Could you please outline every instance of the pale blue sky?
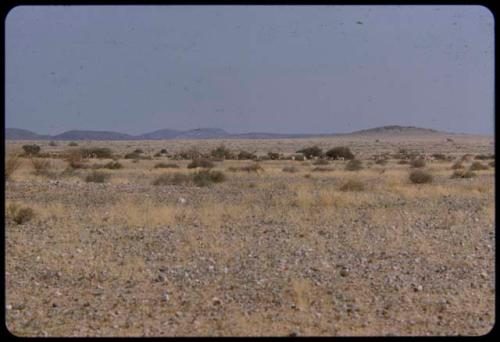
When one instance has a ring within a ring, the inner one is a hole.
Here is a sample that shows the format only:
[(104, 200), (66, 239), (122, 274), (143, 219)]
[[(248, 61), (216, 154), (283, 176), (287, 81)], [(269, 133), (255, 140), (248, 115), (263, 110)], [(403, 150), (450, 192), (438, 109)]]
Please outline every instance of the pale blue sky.
[(488, 9), (478, 6), (23, 6), (12, 9), (6, 20), (6, 127), (25, 128), (44, 134), (56, 134), (71, 129), (111, 130), (134, 134), (165, 128), (180, 129), (219, 127), (234, 133), (256, 131), (287, 133), (338, 133), (384, 125), (410, 125), (455, 132), (492, 134), (494, 130), (494, 19)]

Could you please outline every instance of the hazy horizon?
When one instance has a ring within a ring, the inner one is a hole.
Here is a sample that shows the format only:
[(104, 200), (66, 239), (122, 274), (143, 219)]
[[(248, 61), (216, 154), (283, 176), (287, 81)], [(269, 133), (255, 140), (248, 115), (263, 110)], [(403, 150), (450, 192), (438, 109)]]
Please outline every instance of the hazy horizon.
[(111, 131), (135, 135), (162, 129), (186, 130), (200, 128), (219, 128), (231, 133), (250, 132), (316, 134), (343, 133), (389, 125), (412, 126), (448, 132), (491, 135), (494, 131), (494, 34), (492, 13), (480, 6), (237, 6), (20, 6), (13, 9), (6, 18), (6, 87), (5, 127), (25, 129), (41, 134), (55, 135), (70, 130), (88, 130)]

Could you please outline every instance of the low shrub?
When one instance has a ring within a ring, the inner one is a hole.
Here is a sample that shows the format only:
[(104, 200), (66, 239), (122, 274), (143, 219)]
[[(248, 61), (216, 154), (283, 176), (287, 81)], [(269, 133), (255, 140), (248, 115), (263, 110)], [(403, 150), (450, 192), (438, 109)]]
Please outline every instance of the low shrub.
[(128, 153), (124, 155), (124, 159), (130, 159), (135, 160), (142, 159), (142, 157), (139, 153), (133, 152), (129, 153)]
[(78, 146), (78, 143), (74, 142), (70, 142), (68, 145), (68, 146), (73, 147)]
[(228, 171), (235, 172), (241, 171), (252, 172), (257, 172), (264, 171), (264, 169), (257, 163), (255, 163), (250, 165), (239, 167), (230, 167), (229, 166)]
[(328, 165), (331, 163), (327, 160), (323, 159), (318, 159), (313, 162), (313, 165)]
[(211, 151), (211, 153), (210, 153), (212, 157), (220, 159), (234, 159), (235, 157), (233, 153), (223, 145), (222, 145)]
[(452, 179), (461, 178), (471, 178), (476, 176), (476, 173), (472, 172), (474, 171), (467, 170), (469, 171), (460, 170), (456, 170), (452, 175), (450, 178)]
[(58, 146), (58, 144), (54, 141), (50, 141), (49, 144), (49, 146), (56, 147), (54, 146)]
[(385, 165), (387, 164), (387, 160), (385, 159), (377, 159), (375, 162), (375, 164), (380, 165)]
[(339, 189), (341, 191), (361, 191), (365, 190), (365, 186), (361, 181), (355, 180), (349, 180), (343, 184)]
[(238, 160), (253, 160), (257, 158), (255, 154), (246, 151), (242, 151), (237, 155)]
[(108, 159), (112, 159), (113, 155), (111, 149), (107, 148), (96, 147), (94, 148), (81, 148), (80, 150), (82, 158), (89, 158)]
[(173, 163), (166, 163), (160, 162), (162, 163), (158, 163), (153, 167), (156, 168), (179, 168), (179, 166), (177, 164)]
[(201, 159), (193, 159), (191, 163), (187, 165), (187, 168), (212, 168), (215, 166), (213, 162), (209, 160), (204, 158), (199, 158)]
[(191, 181), (191, 175), (180, 173), (175, 173), (173, 174), (165, 174), (161, 175), (154, 180), (152, 184), (156, 186), (173, 185), (180, 185), (188, 183), (192, 182)]
[(351, 160), (355, 158), (354, 154), (351, 152), (349, 148), (344, 146), (339, 146), (341, 147), (335, 147), (329, 150), (325, 153), (326, 156), (332, 159), (338, 159), (342, 158), (346, 160)]
[(134, 150), (133, 153), (139, 154), (143, 154), (144, 152), (142, 149), (138, 148)]
[(352, 171), (357, 171), (363, 169), (362, 163), (361, 161), (356, 159), (352, 159), (346, 164), (345, 169), (345, 170)]
[(461, 161), (458, 161), (452, 165), (451, 168), (452, 169), (456, 170), (460, 169), (464, 169), (464, 167)]
[(297, 151), (296, 153), (302, 153), (303, 155), (309, 159), (313, 157), (320, 157), (324, 154), (323, 153), (322, 149), (317, 146), (314, 146), (305, 148), (302, 149)]
[(315, 167), (315, 168), (311, 170), (314, 172), (327, 172), (332, 171), (335, 169), (331, 167)]
[(276, 152), (268, 152), (268, 154), (267, 155), (270, 160), (276, 160), (280, 159), (280, 154)]
[(198, 172), (193, 175), (193, 181), (195, 185), (202, 187), (207, 186), (209, 186), (213, 183), (219, 183), (225, 181), (226, 177), (225, 176), (222, 172), (218, 171), (215, 171), (203, 170)]
[(418, 184), (431, 183), (433, 179), (432, 175), (430, 173), (420, 170), (416, 170), (409, 173), (409, 180), (413, 183)]
[(489, 166), (494, 168), (495, 166), (495, 161), (494, 160), (490, 162), (489, 165)]
[(26, 156), (34, 156), (38, 155), (41, 150), (40, 146), (36, 145), (37, 144), (33, 144), (31, 145), (23, 145), (22, 147), (24, 151)]
[(494, 159), (494, 155), (487, 155), (481, 154), (483, 155), (476, 155), (474, 158), (474, 159), (479, 160), (483, 160)]
[(104, 163), (103, 168), (112, 170), (121, 169), (123, 168), (123, 165), (121, 163), (117, 162), (109, 162), (105, 164)]
[(162, 154), (167, 154), (168, 153), (166, 149), (161, 149), (160, 152)]
[(446, 161), (447, 159), (446, 155), (439, 153), (434, 153), (436, 154), (432, 154), (432, 157), (436, 160), (442, 161)]
[(288, 166), (286, 167), (285, 167), (281, 170), (284, 172), (294, 173), (298, 172), (298, 169), (296, 167), (292, 166)]
[(486, 165), (482, 164), (479, 162), (475, 162), (471, 164), (470, 169), (470, 170), (474, 171), (487, 170), (489, 167)]
[(201, 152), (200, 152), (195, 148), (191, 148), (188, 150), (179, 152), (175, 154), (174, 154), (173, 158), (178, 160), (197, 159), (201, 158), (202, 156)]
[(109, 178), (110, 177), (109, 174), (102, 172), (96, 171), (94, 171), (90, 173), (85, 177), (85, 181), (88, 182), (98, 183), (102, 183), (106, 182)]
[(398, 164), (405, 165), (411, 163), (407, 160), (403, 159), (401, 160), (400, 161), (399, 159)]
[(412, 160), (411, 159), (410, 166), (413, 168), (421, 168), (426, 166), (426, 162), (422, 159), (421, 158), (417, 158)]

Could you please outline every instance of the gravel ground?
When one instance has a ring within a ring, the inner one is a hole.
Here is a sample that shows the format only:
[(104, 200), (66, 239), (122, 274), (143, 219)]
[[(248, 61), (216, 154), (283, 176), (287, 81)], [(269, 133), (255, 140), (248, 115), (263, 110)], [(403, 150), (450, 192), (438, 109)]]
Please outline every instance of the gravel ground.
[[(433, 184), (415, 185), (407, 181), (408, 166), (391, 161), (384, 167), (374, 166), (359, 172), (343, 171), (343, 162), (332, 162), (334, 171), (322, 173), (312, 171), (314, 166), (291, 161), (262, 162), (264, 173), (226, 172), (228, 181), (208, 187), (174, 185), (154, 186), (150, 184), (157, 174), (146, 163), (134, 170), (110, 171), (112, 177), (128, 179), (128, 182), (86, 183), (77, 177), (48, 179), (30, 176), (28, 170), (6, 183), (6, 203), (17, 203), (35, 209), (35, 219), (19, 225), (6, 217), (6, 319), (8, 330), (19, 336), (273, 336), (302, 335), (355, 336), (390, 335), (483, 335), (494, 325), (494, 263), (495, 247), (494, 224), (494, 169), (482, 171), (473, 179), (449, 179), (451, 162), (435, 163), (427, 167), (436, 175)], [(368, 189), (360, 192), (342, 192), (337, 189), (348, 177), (362, 180)], [(246, 165), (241, 161), (217, 163), (216, 169), (225, 170), (231, 165)], [(292, 174), (280, 171), (284, 165), (298, 165), (299, 172)], [(487, 150), (482, 144), (475, 152)]]

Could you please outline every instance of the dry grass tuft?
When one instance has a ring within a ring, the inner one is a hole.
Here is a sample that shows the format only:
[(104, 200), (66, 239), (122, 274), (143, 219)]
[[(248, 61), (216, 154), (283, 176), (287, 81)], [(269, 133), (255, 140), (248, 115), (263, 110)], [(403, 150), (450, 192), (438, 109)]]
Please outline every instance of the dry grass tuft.
[(410, 162), (410, 166), (413, 168), (422, 168), (426, 166), (426, 164), (424, 160), (419, 158), (418, 159), (414, 159)]
[(213, 162), (207, 159), (203, 158), (198, 158), (200, 159), (193, 159), (191, 163), (187, 165), (187, 168), (212, 168), (216, 165)]
[(339, 189), (339, 190), (344, 191), (361, 191), (365, 190), (365, 187), (364, 183), (358, 180), (349, 180), (343, 184)]
[(483, 164), (479, 162), (475, 162), (471, 164), (470, 169), (471, 171), (475, 171), (488, 170), (489, 167), (488, 166)]
[(35, 215), (35, 213), (33, 209), (29, 207), (24, 207), (16, 203), (12, 203), (7, 206), (6, 211), (6, 217), (18, 224), (23, 224), (33, 219)]
[(31, 158), (31, 163), (34, 169), (34, 174), (40, 176), (51, 176), (55, 175), (51, 171), (52, 166), (50, 161), (48, 160)]
[(11, 154), (7, 156), (5, 164), (5, 179), (7, 180), (11, 179), (12, 176), (16, 170), (18, 170), (21, 164), (21, 161), (19, 156), (15, 154)]
[(111, 176), (107, 173), (96, 171), (92, 171), (92, 172), (88, 174), (85, 178), (85, 181), (88, 182), (99, 183), (103, 183), (107, 181), (110, 177)]
[(352, 159), (354, 160), (351, 160), (346, 164), (345, 169), (349, 171), (357, 171), (363, 169), (362, 163), (361, 161), (357, 159)]
[(472, 172), (474, 171), (467, 170), (469, 171), (460, 170), (456, 170), (452, 175), (450, 178), (452, 179), (461, 178), (472, 178), (476, 176), (476, 173)]

